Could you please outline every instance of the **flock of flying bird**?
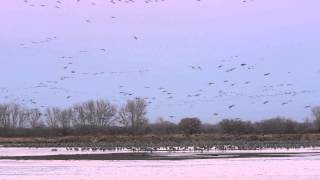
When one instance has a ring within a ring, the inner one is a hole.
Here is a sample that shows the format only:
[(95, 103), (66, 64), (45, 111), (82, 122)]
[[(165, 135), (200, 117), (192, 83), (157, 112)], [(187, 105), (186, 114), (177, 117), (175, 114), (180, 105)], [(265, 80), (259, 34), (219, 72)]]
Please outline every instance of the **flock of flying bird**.
[[(143, 97), (149, 105), (156, 104), (161, 104), (161, 100), (165, 102), (164, 105), (169, 104), (166, 102), (172, 100), (173, 104), (178, 105), (183, 105), (210, 102), (220, 98), (231, 97), (229, 98), (240, 97), (245, 97), (251, 99), (262, 99), (264, 100), (259, 100), (261, 105), (266, 105), (272, 103), (272, 98), (281, 96), (284, 97), (290, 97), (290, 99), (279, 103), (283, 106), (287, 105), (294, 101), (292, 97), (305, 94), (317, 93), (320, 91), (314, 90), (279, 90), (279, 88), (289, 88), (293, 89), (295, 85), (291, 83), (286, 82), (278, 84), (264, 85), (259, 94), (253, 94), (236, 91), (242, 88), (248, 88), (250, 85), (256, 83), (251, 80), (246, 80), (242, 82), (234, 82), (225, 78), (225, 80), (213, 81), (209, 81), (201, 88), (192, 91), (184, 95), (180, 93), (161, 86), (150, 86), (148, 85), (141, 87), (144, 92), (152, 89), (157, 91), (156, 95), (145, 97)], [(82, 72), (76, 68), (75, 63), (76, 65), (75, 57), (63, 55), (59, 57), (61, 64), (61, 71), (64, 73), (57, 79), (40, 82), (29, 88), (40, 90), (46, 88), (46, 89), (55, 91), (58, 93), (65, 92), (65, 99), (69, 100), (73, 98), (73, 92), (64, 87), (58, 86), (64, 81), (71, 83), (72, 79), (84, 78), (89, 76), (102, 78), (107, 75), (136, 74), (143, 74), (152, 72), (152, 69), (140, 69), (124, 71), (109, 71), (87, 72)], [(219, 61), (219, 64), (213, 70), (216, 72), (230, 74), (239, 71), (252, 71), (258, 68), (259, 64), (252, 64), (245, 62), (238, 56), (232, 56)], [(40, 46), (46, 43), (50, 43), (59, 39), (56, 35), (32, 41), (28, 43), (21, 43), (19, 47), (26, 48), (33, 46)], [(140, 97), (139, 92), (130, 91), (129, 88), (124, 85), (118, 85), (119, 96), (125, 99)], [(31, 104), (40, 108), (48, 107), (37, 102), (36, 98), (22, 98), (24, 97), (14, 99), (25, 105)], [(201, 73), (209, 68), (201, 65), (197, 64), (195, 65), (185, 65), (184, 69), (189, 69), (191, 73)], [(95, 51), (89, 50), (78, 50), (77, 54), (80, 56), (84, 54), (98, 54), (96, 53), (107, 54), (107, 49), (103, 47), (98, 47)], [(24, 3), (31, 7), (40, 7), (44, 8), (50, 6), (47, 4), (38, 4), (34, 3), (30, 0), (24, 0)], [(134, 3), (138, 0), (109, 0), (110, 4), (125, 3)], [(8, 87), (0, 87), (0, 93), (5, 94), (4, 99), (10, 99), (9, 95), (10, 91)], [(207, 97), (213, 86), (217, 86), (218, 92), (213, 96)], [(55, 8), (59, 9), (63, 7), (64, 1), (58, 0), (54, 4)], [(267, 78), (272, 76), (272, 72), (261, 72), (261, 78)], [(145, 0), (144, 3), (150, 3), (165, 2), (165, 0)], [(228, 104), (225, 109), (233, 109), (238, 106), (235, 104)], [(141, 41), (137, 35), (132, 35), (132, 41)], [(219, 116), (220, 112), (213, 112), (212, 116)], [(100, 4), (91, 1), (90, 5), (95, 6)], [(86, 19), (85, 23), (93, 23), (91, 19)], [(235, 91), (229, 91), (228, 87), (230, 88), (235, 87)], [(304, 108), (311, 108), (311, 105), (305, 105)], [(175, 118), (175, 115), (168, 115), (169, 118)], [(77, 3), (82, 3), (82, 0), (76, 0)], [(180, 99), (176, 96), (184, 96)], [(289, 75), (293, 72), (286, 72)], [(255, 101), (251, 103), (257, 103)]]
[[(115, 5), (121, 3), (126, 3), (126, 4), (130, 3), (134, 3), (141, 2), (146, 4), (151, 3), (157, 3), (169, 1), (171, 0), (106, 0), (108, 1), (99, 2), (99, 3), (91, 1), (91, 2), (88, 3), (92, 6), (96, 6), (101, 4), (104, 3), (114, 4)], [(33, 4), (34, 0), (23, 0), (28, 6), (33, 7), (43, 7), (41, 8), (49, 7), (53, 7), (57, 9), (59, 9), (63, 7), (64, 1), (60, 0), (53, 0), (54, 3), (49, 5), (50, 4), (38, 3), (34, 3)], [(246, 3), (254, 1), (255, 0), (240, 0), (240, 2), (245, 3)], [(87, 0), (73, 0), (78, 3), (84, 2)], [(91, 23), (92, 21), (89, 19), (85, 20), (87, 23)], [(192, 0), (195, 1), (200, 2), (203, 0)], [(115, 16), (112, 16), (112, 18), (115, 18)]]

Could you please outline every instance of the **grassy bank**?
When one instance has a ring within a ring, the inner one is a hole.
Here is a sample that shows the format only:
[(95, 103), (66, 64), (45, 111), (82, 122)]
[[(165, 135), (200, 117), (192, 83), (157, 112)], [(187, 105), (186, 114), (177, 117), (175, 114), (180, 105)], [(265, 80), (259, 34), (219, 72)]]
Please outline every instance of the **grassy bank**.
[(16, 137), (12, 138), (4, 137), (0, 137), (0, 145), (5, 146), (37, 147), (115, 147), (153, 147), (194, 146), (202, 147), (223, 146), (236, 146), (244, 148), (252, 148), (267, 147), (271, 148), (276, 147), (320, 146), (320, 134), (276, 134), (258, 135), (254, 134), (244, 135), (209, 134), (203, 134), (187, 136), (182, 134), (177, 134), (175, 135), (109, 135), (102, 135), (74, 136), (52, 137)]

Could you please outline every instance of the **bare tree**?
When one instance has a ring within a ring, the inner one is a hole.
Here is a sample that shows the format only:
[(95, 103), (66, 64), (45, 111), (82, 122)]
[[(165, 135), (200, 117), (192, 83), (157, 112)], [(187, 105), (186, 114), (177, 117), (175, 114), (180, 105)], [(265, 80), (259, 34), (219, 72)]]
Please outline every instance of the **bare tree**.
[(86, 114), (83, 106), (81, 105), (77, 105), (73, 107), (73, 114), (74, 112), (73, 121), (73, 125), (77, 126), (78, 127), (83, 127), (89, 124), (87, 124)]
[(72, 118), (72, 109), (66, 109), (60, 110), (60, 108), (57, 112), (57, 117), (59, 124), (62, 129), (66, 129), (71, 127), (72, 126), (71, 122)]
[(58, 108), (54, 107), (56, 108), (47, 108), (46, 111), (46, 115), (45, 113), (47, 125), (51, 128), (61, 128), (65, 129), (71, 127), (72, 113), (72, 109), (68, 108), (69, 109), (62, 109)]
[(95, 104), (93, 100), (91, 100), (86, 102), (81, 105), (83, 109), (84, 114), (84, 118), (86, 118), (82, 121), (86, 122), (83, 124), (93, 126), (95, 125), (95, 117), (94, 119), (95, 113)]
[(6, 104), (0, 104), (0, 127), (3, 128), (9, 128), (9, 116), (10, 118), (9, 110), (9, 106)]
[(40, 119), (42, 115), (42, 114), (39, 109), (33, 109), (28, 111), (28, 115), (29, 123), (31, 128), (38, 128), (41, 124)]
[(314, 122), (316, 126), (318, 132), (320, 132), (320, 106), (316, 106), (318, 107), (313, 107), (312, 109), (312, 113), (315, 119), (314, 118)]
[(10, 123), (9, 127), (12, 128), (16, 128), (18, 126), (19, 122), (19, 112), (23, 110), (21, 109), (20, 105), (16, 104), (11, 104), (9, 105), (10, 121), (9, 119)]
[(120, 109), (118, 114), (119, 118), (119, 123), (126, 127), (129, 127), (135, 129), (139, 129), (144, 127), (148, 124), (148, 120), (146, 117), (147, 112), (146, 109), (146, 102), (145, 100), (140, 98), (136, 98), (135, 100), (128, 100), (126, 104)]
[(96, 127), (106, 127), (110, 126), (114, 123), (116, 112), (117, 114), (117, 109), (115, 105), (113, 105), (107, 101), (103, 100), (91, 101), (93, 100), (91, 100), (73, 107), (74, 115), (74, 121), (77, 126), (83, 127), (87, 126)]
[(28, 117), (29, 119), (27, 111), (28, 113), (28, 110), (26, 109), (21, 109), (19, 112), (19, 121), (17, 126), (19, 127), (17, 128), (22, 128), (28, 126)]
[(54, 129), (59, 127), (58, 117), (59, 109), (60, 108), (47, 108), (46, 111), (46, 115), (45, 113), (46, 119), (46, 121), (49, 128), (53, 128)]
[(95, 118), (97, 122), (97, 125), (101, 127), (105, 127), (110, 126), (114, 123), (116, 112), (117, 114), (117, 109), (115, 105), (113, 105), (107, 101), (101, 100), (95, 102), (96, 108), (96, 113)]
[(0, 104), (0, 127), (5, 128), (11, 128), (24, 127), (24, 121), (27, 119), (25, 118), (27, 117), (23, 116), (25, 112), (25, 108), (22, 108), (20, 105), (16, 104)]

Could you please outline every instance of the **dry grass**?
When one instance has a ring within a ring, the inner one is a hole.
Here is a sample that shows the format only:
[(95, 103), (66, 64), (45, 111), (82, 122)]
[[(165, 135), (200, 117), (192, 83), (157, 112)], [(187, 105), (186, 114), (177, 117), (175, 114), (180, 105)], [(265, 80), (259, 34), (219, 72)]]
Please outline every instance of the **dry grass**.
[(237, 135), (215, 134), (201, 134), (197, 135), (187, 136), (180, 134), (174, 135), (112, 135), (90, 136), (75, 136), (53, 137), (13, 137), (15, 138), (0, 137), (0, 144), (30, 144), (37, 143), (35, 144), (58, 143), (98, 143), (121, 144), (148, 144), (169, 143), (167, 144), (175, 143), (186, 143), (190, 142), (195, 143), (201, 143), (215, 141), (244, 141), (248, 142), (253, 141), (320, 141), (320, 134), (277, 134), (257, 135), (253, 134), (245, 135)]

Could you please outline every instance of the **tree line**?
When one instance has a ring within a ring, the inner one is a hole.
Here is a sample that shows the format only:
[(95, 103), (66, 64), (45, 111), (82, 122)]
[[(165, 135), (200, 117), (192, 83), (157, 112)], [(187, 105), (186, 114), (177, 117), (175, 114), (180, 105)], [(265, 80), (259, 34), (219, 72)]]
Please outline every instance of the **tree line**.
[(147, 104), (145, 100), (141, 98), (137, 98), (129, 100), (123, 105), (119, 107), (106, 100), (91, 100), (71, 106), (67, 108), (51, 107), (41, 110), (37, 108), (28, 108), (14, 103), (4, 104), (0, 104), (0, 136), (54, 136), (77, 135), (100, 134), (109, 134), (113, 135), (128, 134), (184, 134), (188, 135), (200, 133), (242, 134), (282, 134), (305, 133), (311, 133), (320, 132), (320, 107), (316, 107), (312, 108), (313, 119), (307, 119), (303, 122), (299, 122), (288, 118), (281, 117), (277, 117), (256, 122), (237, 119), (224, 119), (215, 124), (202, 123), (200, 119), (195, 117), (181, 119), (179, 123), (174, 123), (166, 120), (160, 117), (155, 122), (151, 123), (147, 117)]

